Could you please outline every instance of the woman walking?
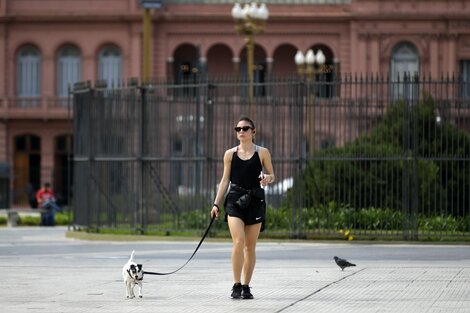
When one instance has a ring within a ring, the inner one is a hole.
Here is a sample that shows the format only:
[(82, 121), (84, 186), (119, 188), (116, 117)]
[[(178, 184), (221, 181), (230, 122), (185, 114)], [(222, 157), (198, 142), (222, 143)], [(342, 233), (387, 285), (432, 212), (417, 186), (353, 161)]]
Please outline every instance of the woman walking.
[(232, 288), (231, 297), (235, 299), (241, 298), (246, 299), (254, 299), (249, 286), (252, 277), (256, 261), (256, 243), (265, 219), (265, 200), (263, 187), (274, 182), (275, 178), (270, 153), (266, 148), (254, 144), (254, 138), (256, 131), (254, 123), (249, 117), (241, 117), (234, 129), (239, 141), (239, 145), (226, 151), (224, 155), (224, 165), (223, 174), (211, 212), (211, 217), (220, 215), (220, 206), (228, 188), (230, 188), (224, 204), (225, 208), (225, 218), (228, 224), (233, 243), (232, 252), (232, 268), (234, 284)]

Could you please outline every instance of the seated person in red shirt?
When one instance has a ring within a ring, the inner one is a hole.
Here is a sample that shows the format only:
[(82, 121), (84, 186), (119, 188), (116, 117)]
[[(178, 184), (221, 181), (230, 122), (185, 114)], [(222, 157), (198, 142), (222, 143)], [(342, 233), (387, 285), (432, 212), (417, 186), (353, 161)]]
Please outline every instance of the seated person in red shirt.
[(52, 189), (50, 183), (46, 182), (42, 188), (38, 190), (36, 196), (39, 208), (44, 209), (48, 211), (42, 215), (42, 225), (51, 226), (55, 225), (55, 213), (58, 211), (62, 211), (62, 208), (59, 207), (56, 202), (53, 190)]

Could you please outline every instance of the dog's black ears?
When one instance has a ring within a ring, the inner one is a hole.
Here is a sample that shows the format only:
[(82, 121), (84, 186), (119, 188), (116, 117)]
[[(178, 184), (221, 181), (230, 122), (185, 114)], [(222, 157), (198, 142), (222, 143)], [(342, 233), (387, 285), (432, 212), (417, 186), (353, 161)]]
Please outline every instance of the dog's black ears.
[(135, 269), (135, 265), (133, 264), (131, 264), (130, 267), (130, 269), (134, 270)]
[(137, 264), (138, 269), (141, 270), (142, 270), (142, 266), (144, 265), (141, 264)]

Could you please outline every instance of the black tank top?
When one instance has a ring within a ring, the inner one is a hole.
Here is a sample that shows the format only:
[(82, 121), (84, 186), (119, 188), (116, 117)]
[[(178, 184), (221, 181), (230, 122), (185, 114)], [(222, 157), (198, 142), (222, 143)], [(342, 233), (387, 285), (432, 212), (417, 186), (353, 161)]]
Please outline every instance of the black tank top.
[(230, 182), (239, 186), (245, 189), (251, 189), (260, 187), (260, 181), (259, 177), (262, 169), (261, 161), (258, 152), (258, 146), (255, 146), (255, 153), (251, 158), (247, 160), (243, 160), (238, 157), (237, 152), (238, 146), (233, 154), (231, 165)]

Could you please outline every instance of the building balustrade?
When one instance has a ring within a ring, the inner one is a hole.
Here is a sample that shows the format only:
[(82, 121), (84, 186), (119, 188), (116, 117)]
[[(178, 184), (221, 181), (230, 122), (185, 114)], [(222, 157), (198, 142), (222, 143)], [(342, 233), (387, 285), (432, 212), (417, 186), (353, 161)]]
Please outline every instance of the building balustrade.
[(32, 119), (36, 118), (53, 119), (67, 119), (72, 117), (72, 101), (67, 97), (11, 97), (7, 98), (0, 98), (0, 118), (5, 119), (15, 119), (19, 118), (23, 119), (25, 118)]

